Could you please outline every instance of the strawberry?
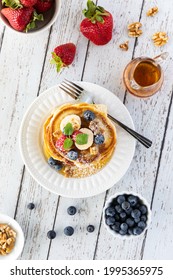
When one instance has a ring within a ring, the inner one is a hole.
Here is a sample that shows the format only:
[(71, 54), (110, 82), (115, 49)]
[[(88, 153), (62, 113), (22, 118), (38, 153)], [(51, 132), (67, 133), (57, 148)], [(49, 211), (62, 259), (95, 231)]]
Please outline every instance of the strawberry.
[(35, 5), (37, 1), (38, 0), (2, 0), (2, 4), (3, 4), (7, 7), (14, 8), (12, 9), (22, 8), (23, 6), (26, 7), (31, 7)]
[(54, 1), (52, 0), (37, 0), (35, 6), (36, 10), (39, 12), (45, 12), (52, 8)]
[(63, 133), (58, 140), (57, 140), (55, 145), (58, 150), (59, 148), (59, 150), (64, 152), (65, 151), (64, 146), (64, 142), (66, 138), (67, 140), (67, 135), (66, 137)]
[(99, 45), (104, 45), (108, 43), (111, 39), (112, 38), (113, 22), (113, 18), (111, 14), (102, 7), (98, 6), (96, 6), (91, 0), (87, 0), (87, 8), (89, 9), (83, 9), (83, 14), (85, 15), (86, 19), (83, 20), (80, 25), (80, 30), (84, 36), (93, 42), (94, 44)]
[(27, 7), (23, 8), (17, 9), (8, 8), (4, 8), (1, 10), (1, 14), (5, 17), (6, 17), (10, 24), (15, 30), (20, 31), (24, 31), (24, 29), (27, 33), (27, 31), (36, 27), (35, 21), (38, 20), (43, 20), (43, 16), (41, 14), (39, 15), (36, 13), (33, 7)]
[(77, 130), (75, 131), (74, 131), (72, 135), (72, 139), (75, 141), (76, 140), (76, 136), (79, 134), (82, 134), (82, 132), (78, 130)]
[(51, 64), (55, 64), (56, 66), (57, 72), (60, 72), (61, 68), (70, 65), (73, 61), (75, 56), (76, 50), (76, 46), (72, 43), (67, 43), (56, 47), (52, 53), (52, 57)]

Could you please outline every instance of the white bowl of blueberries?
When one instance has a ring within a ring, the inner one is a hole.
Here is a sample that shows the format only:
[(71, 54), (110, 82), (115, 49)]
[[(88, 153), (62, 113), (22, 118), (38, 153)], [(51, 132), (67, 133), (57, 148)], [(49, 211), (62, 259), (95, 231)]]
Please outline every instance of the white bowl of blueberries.
[(143, 197), (138, 194), (130, 192), (124, 191), (125, 192), (118, 193), (110, 197), (108, 201), (107, 201), (103, 210), (104, 220), (104, 224), (107, 230), (113, 235), (120, 238), (127, 239), (133, 238), (144, 234), (148, 227), (151, 221), (151, 212), (150, 207), (147, 201)]

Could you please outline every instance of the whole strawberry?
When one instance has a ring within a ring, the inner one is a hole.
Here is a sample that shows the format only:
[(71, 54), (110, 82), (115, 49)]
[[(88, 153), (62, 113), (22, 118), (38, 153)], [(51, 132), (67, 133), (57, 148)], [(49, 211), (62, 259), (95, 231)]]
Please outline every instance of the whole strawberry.
[(2, 4), (3, 4), (7, 7), (9, 7), (15, 9), (25, 7), (31, 7), (35, 5), (37, 1), (38, 0), (2, 0)]
[(43, 13), (41, 12), (45, 12), (52, 8), (54, 1), (55, 0), (36, 0), (36, 2), (35, 6), (34, 6), (37, 11)]
[(72, 43), (67, 43), (56, 47), (52, 53), (52, 57), (51, 64), (55, 64), (56, 66), (57, 72), (61, 72), (59, 71), (64, 67), (69, 66), (73, 61), (75, 56), (76, 50), (76, 46)]
[(95, 5), (93, 1), (89, 0), (87, 2), (87, 9), (82, 10), (84, 15), (85, 15), (86, 19), (83, 20), (80, 25), (80, 30), (84, 36), (93, 42), (94, 44), (99, 45), (104, 45), (108, 43), (111, 39), (112, 38), (113, 22), (113, 18), (111, 14), (102, 7), (98, 6)]
[(24, 7), (26, 8), (15, 9), (7, 8), (3, 8), (1, 11), (2, 15), (8, 20), (10, 24), (15, 30), (20, 31), (24, 31), (24, 29), (27, 33), (27, 31), (36, 27), (35, 21), (38, 20), (43, 20), (43, 16), (36, 13), (33, 7)]

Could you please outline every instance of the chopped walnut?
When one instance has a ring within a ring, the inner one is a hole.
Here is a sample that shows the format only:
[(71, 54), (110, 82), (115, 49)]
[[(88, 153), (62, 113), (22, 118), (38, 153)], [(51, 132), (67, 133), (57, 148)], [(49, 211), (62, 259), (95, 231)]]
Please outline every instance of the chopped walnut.
[(150, 9), (147, 11), (147, 16), (155, 16), (158, 12), (158, 10), (159, 12), (158, 7), (154, 7)]
[(160, 46), (158, 47), (165, 45), (168, 41), (168, 37), (166, 32), (158, 32), (154, 34), (153, 34), (152, 38), (155, 46)]
[(92, 146), (94, 147), (90, 147), (90, 154), (93, 155), (97, 155), (99, 150), (97, 146)]
[(124, 43), (119, 45), (120, 49), (125, 50), (123, 51), (127, 51), (129, 47), (128, 45), (129, 41), (127, 41)]
[(128, 25), (128, 32), (129, 30), (128, 35), (131, 37), (138, 37), (142, 34), (142, 30), (140, 29), (142, 26), (143, 25), (139, 22), (135, 22)]
[(14, 247), (16, 239), (16, 232), (9, 226), (5, 224), (0, 224), (0, 255), (5, 255), (11, 252)]

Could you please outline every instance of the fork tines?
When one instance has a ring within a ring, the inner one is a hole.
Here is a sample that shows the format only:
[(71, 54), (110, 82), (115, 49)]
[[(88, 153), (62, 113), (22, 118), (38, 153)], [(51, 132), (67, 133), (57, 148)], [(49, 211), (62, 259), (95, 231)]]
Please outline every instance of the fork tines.
[(78, 99), (80, 96), (83, 90), (81, 87), (70, 81), (66, 80), (67, 81), (63, 81), (59, 87), (69, 95), (73, 98), (76, 99)]

